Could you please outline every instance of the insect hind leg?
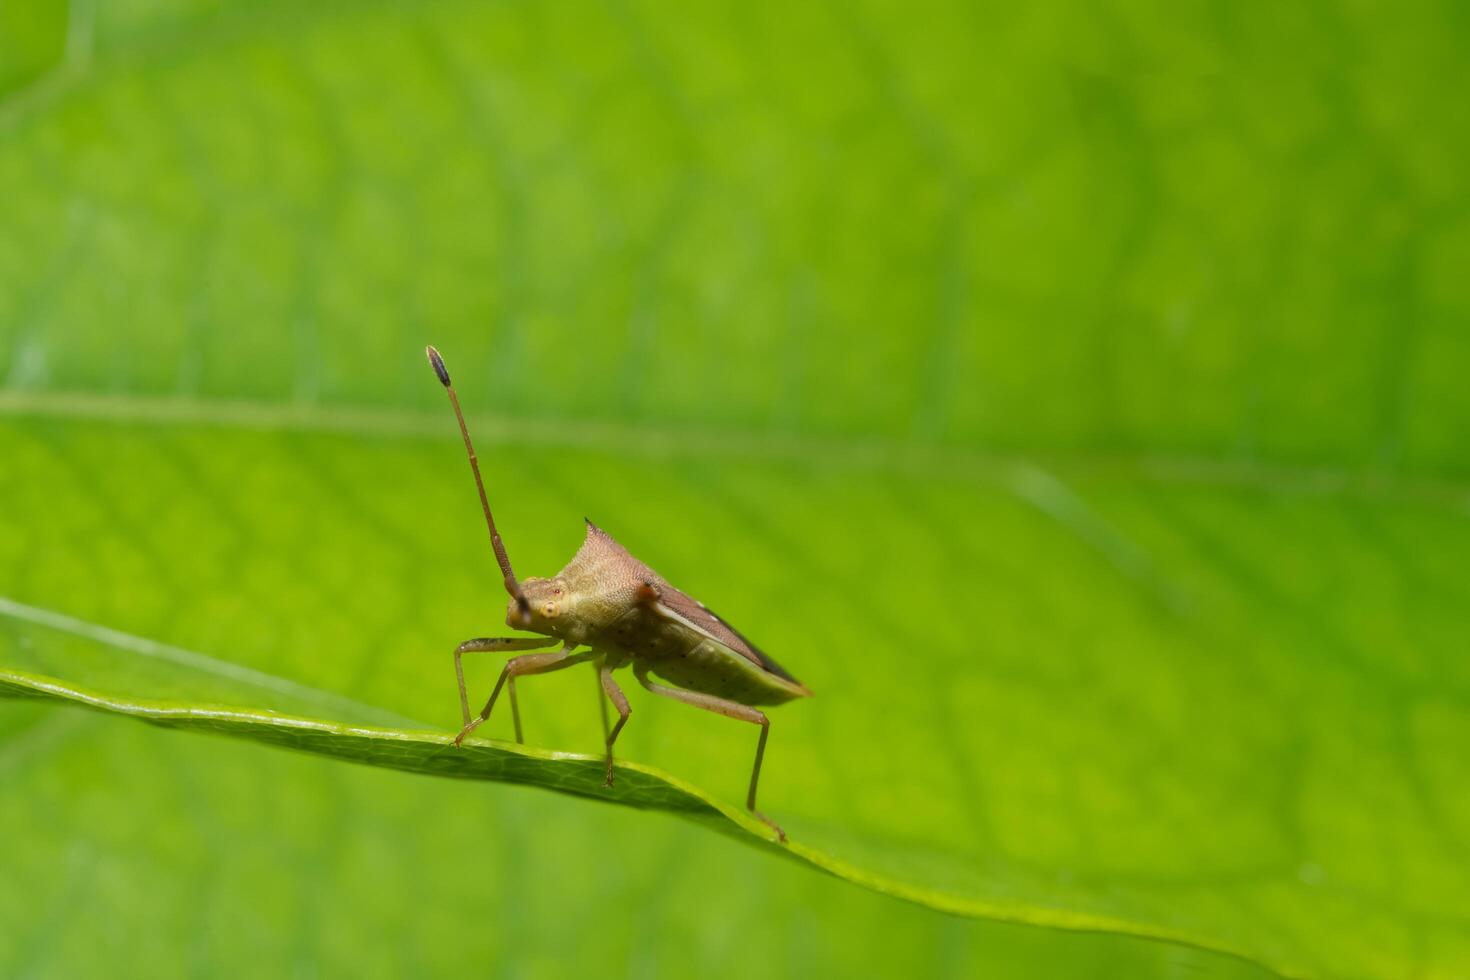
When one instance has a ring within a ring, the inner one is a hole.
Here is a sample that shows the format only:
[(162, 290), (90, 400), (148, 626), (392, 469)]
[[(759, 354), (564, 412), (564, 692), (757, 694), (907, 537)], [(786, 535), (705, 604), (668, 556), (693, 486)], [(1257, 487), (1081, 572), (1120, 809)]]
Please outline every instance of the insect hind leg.
[(648, 667), (635, 663), (634, 671), (639, 683), (650, 692), (734, 719), (746, 721), (761, 726), (748, 792), (747, 807), (753, 815), (775, 830), (781, 842), (785, 843), (787, 839), (784, 830), (756, 807), (757, 787), (769, 731), (769, 718), (761, 711), (753, 707), (703, 693), (661, 685), (651, 680), (648, 675)]

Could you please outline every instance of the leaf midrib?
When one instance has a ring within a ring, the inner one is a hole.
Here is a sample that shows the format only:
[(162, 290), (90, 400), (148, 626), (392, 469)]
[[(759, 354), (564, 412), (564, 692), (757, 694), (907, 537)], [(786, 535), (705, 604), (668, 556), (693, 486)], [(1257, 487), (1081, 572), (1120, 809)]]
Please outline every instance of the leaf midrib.
[[(1134, 483), (1253, 490), (1292, 496), (1414, 501), (1460, 510), (1470, 509), (1470, 480), (1454, 475), (1259, 459), (1232, 454), (1092, 448), (1027, 452), (969, 449), (935, 443), (916, 444), (891, 438), (784, 432), (754, 428), (681, 426), (497, 413), (471, 413), (468, 418), (478, 443), (605, 451), (641, 458), (717, 458), (925, 476), (932, 479), (1014, 487), (1031, 481), (1034, 470), (1129, 480)], [(116, 424), (131, 423), (278, 432), (455, 441), (454, 427), (443, 412), (384, 407), (120, 394), (12, 389), (0, 391), (0, 419), (55, 419)]]

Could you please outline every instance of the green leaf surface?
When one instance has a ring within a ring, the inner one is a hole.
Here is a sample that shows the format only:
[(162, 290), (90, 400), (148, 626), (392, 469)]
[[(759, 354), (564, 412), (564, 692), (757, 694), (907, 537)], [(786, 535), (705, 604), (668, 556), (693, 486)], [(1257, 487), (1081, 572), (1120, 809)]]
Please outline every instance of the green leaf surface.
[(1174, 940), (1209, 950), (1215, 945), (1211, 938), (1176, 934), (1145, 924), (1007, 901), (978, 901), (971, 896), (944, 892), (877, 875), (795, 841), (776, 842), (770, 828), (752, 816), (656, 769), (620, 762), (614, 787), (605, 787), (603, 757), (468, 741), (457, 749), (448, 734), (332, 723), (264, 711), (250, 711), (226, 706), (118, 699), (64, 686), (53, 679), (0, 670), (0, 697), (51, 699), (140, 719), (164, 727), (230, 735), (342, 760), (427, 775), (527, 784), (632, 807), (669, 811), (745, 840), (750, 836), (836, 877), (943, 912), (1025, 923)]
[[(1179, 939), (1295, 976), (1454, 977), (1470, 973), (1470, 578), (1470, 400), (1466, 107), (1457, 90), (1467, 31), (1451, 8), (1277, 11), (1248, 26), (1211, 13), (1090, 5), (1027, 11), (972, 4), (332, 4), (316, 7), (177, 3), (74, 5), (66, 33), (40, 29), (0, 82), (0, 672), (128, 711), (225, 704), (303, 736), (286, 716), (360, 728), (450, 731), (458, 715), (448, 653), (461, 638), (498, 631), (503, 603), (452, 423), (420, 350), (438, 344), (465, 397), (507, 545), (523, 574), (550, 574), (575, 550), (584, 513), (757, 640), (817, 695), (775, 710), (761, 798), (810, 861), (955, 913)], [(27, 886), (0, 896), (0, 973), (198, 972), (441, 974), (480, 962), (505, 975), (790, 973), (1249, 974), (1247, 962), (1128, 940), (969, 922), (869, 894), (689, 825), (586, 801), (351, 767), (42, 707), (0, 705), (0, 873)], [(737, 807), (753, 739), (748, 727), (636, 696), (621, 743), (627, 801), (686, 810), (770, 851)], [(590, 674), (523, 684), (529, 751), (486, 744), (458, 757), (397, 737), (391, 751), (547, 785), (584, 785), (601, 734)], [(370, 757), (391, 741), (315, 728), (318, 749)]]
[(537, 785), (641, 808), (662, 809), (704, 818), (725, 818), (745, 829), (761, 826), (753, 819), (742, 819), (658, 771), (623, 763), (615, 787), (603, 788), (605, 768), (600, 757), (497, 746), (473, 740), (456, 750), (447, 734), (334, 723), (265, 711), (251, 711), (223, 705), (180, 704), (162, 701), (121, 700), (64, 686), (50, 679), (16, 672), (0, 672), (0, 690), (5, 696), (47, 698), (130, 716), (161, 726), (225, 734), (350, 761), (430, 775)]

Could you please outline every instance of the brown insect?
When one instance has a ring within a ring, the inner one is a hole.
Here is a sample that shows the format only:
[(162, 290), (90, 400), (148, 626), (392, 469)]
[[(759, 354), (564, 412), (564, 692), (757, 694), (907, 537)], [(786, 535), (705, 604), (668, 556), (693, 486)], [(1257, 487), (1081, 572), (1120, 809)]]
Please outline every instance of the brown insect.
[[(747, 797), (747, 807), (785, 842), (785, 832), (756, 808), (757, 787), (769, 730), (768, 716), (756, 706), (768, 706), (811, 695), (811, 691), (719, 616), (666, 581), (588, 519), (584, 542), (569, 564), (554, 577), (517, 580), (494, 521), (478, 463), (460, 406), (442, 357), (431, 345), (425, 351), (451, 402), (466, 447), (492, 543), (510, 597), (505, 624), (542, 636), (477, 638), (465, 641), (453, 653), (464, 726), (454, 740), (456, 746), (489, 718), (503, 688), (508, 690), (517, 743), (523, 740), (515, 690), (515, 678), (590, 662), (596, 670), (601, 690), (617, 709), (618, 721), (609, 728), (605, 701), (600, 700), (606, 743), (606, 787), (614, 781), (613, 745), (632, 711), (612, 672), (630, 664), (639, 683), (651, 693), (761, 726)], [(471, 716), (461, 657), (464, 653), (520, 651), (559, 644), (559, 651), (515, 656), (508, 661), (478, 718)], [(650, 672), (676, 686), (651, 681)]]

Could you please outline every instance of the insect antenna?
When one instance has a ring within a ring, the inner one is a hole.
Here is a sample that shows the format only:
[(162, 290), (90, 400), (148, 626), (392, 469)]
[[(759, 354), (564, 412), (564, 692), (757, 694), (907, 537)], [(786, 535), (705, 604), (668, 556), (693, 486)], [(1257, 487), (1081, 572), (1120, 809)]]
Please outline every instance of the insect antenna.
[(458, 399), (441, 355), (433, 346), (426, 346), (426, 355), (439, 380), (446, 390), (462, 436), (479, 495), (495, 555), (504, 576), (504, 583), (507, 591), (516, 601), (522, 622), (530, 623), (529, 605), (516, 578), (501, 537), (496, 527), (484, 485), (476, 453), (473, 447)]

